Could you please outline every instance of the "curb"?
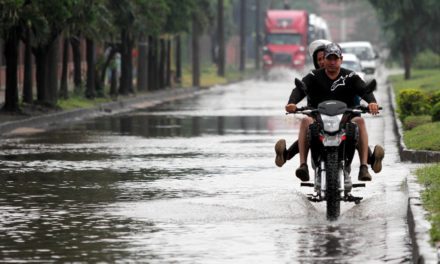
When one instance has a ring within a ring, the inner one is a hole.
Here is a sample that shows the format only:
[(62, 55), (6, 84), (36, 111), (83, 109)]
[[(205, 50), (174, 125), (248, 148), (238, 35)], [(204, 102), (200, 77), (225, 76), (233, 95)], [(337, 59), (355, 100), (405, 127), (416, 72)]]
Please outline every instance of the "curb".
[[(409, 231), (412, 244), (413, 263), (440, 263), (440, 248), (435, 248), (429, 243), (430, 239), (431, 222), (427, 221), (428, 213), (423, 207), (420, 195), (424, 188), (417, 182), (416, 176), (407, 178), (408, 194), (408, 206), (407, 215)], [(396, 105), (395, 94), (392, 85), (388, 84), (388, 97), (390, 102), (394, 123), (394, 131), (398, 139), (398, 143), (399, 153), (401, 161), (408, 161), (416, 163), (423, 163), (436, 162), (440, 161), (440, 152), (421, 151), (411, 150), (407, 149), (403, 141), (403, 133), (402, 124), (396, 113)]]
[(125, 112), (137, 109), (150, 107), (158, 104), (191, 97), (204, 93), (211, 88), (192, 88), (176, 88), (150, 92), (143, 95), (131, 98), (118, 100), (118, 101), (100, 104), (92, 108), (80, 109), (76, 109), (67, 111), (63, 111), (51, 114), (45, 114), (38, 116), (7, 122), (0, 124), (0, 136), (7, 136), (13, 134), (16, 129), (25, 127), (28, 128), (41, 129), (48, 130), (60, 127), (67, 124), (100, 116)]

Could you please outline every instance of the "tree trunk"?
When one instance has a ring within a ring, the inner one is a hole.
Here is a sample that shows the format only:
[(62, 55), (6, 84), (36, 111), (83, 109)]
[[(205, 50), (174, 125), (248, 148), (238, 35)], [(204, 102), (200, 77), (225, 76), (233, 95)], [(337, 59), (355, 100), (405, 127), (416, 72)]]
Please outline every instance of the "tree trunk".
[(59, 38), (55, 38), (52, 42), (48, 47), (48, 53), (47, 51), (48, 56), (46, 73), (46, 77), (48, 88), (48, 100), (49, 106), (54, 107), (56, 106), (58, 98), (58, 64), (59, 58), (58, 54), (59, 50)]
[(193, 16), (192, 27), (192, 85), (195, 87), (200, 87), (200, 68), (199, 51), (200, 53), (199, 44), (199, 26), (196, 18), (194, 14)]
[(165, 49), (166, 51), (165, 45), (165, 41), (162, 37), (160, 40), (159, 67), (159, 88), (162, 89), (165, 87), (165, 72), (166, 62), (166, 58)]
[(47, 67), (47, 47), (43, 46), (39, 46), (41, 47), (36, 47), (33, 51), (36, 62), (36, 77), (37, 97), (37, 101), (39, 104), (43, 104), (43, 105), (48, 103), (48, 91), (46, 75)]
[(104, 83), (102, 82), (101, 81), (101, 75), (100, 77), (101, 72), (99, 68), (96, 65), (94, 70), (95, 74), (94, 78), (95, 82), (95, 88), (96, 96), (102, 98), (104, 97), (104, 86), (103, 88)]
[(5, 40), (5, 47), (4, 54), (6, 62), (6, 79), (5, 98), (5, 102), (3, 108), (4, 111), (8, 111), (12, 112), (20, 110), (19, 109), (18, 84), (18, 80), (17, 76), (18, 70), (18, 54), (19, 40), (18, 36), (19, 32), (17, 27), (13, 27), (13, 28), (9, 30), (7, 38)]
[(33, 69), (32, 60), (32, 49), (31, 45), (32, 39), (31, 29), (27, 27), (26, 32), (26, 36), (27, 42), (25, 45), (24, 66), (24, 72), (23, 93), (23, 102), (26, 103), (31, 104), (33, 100), (33, 82), (32, 73)]
[(149, 37), (148, 58), (148, 89), (151, 90), (157, 90), (158, 79), (157, 74), (158, 76), (157, 57), (157, 38), (152, 36)]
[(132, 42), (130, 36), (124, 29), (121, 33), (121, 78), (119, 92), (121, 94), (126, 95), (129, 93), (133, 93), (133, 85), (132, 81), (133, 77), (132, 72), (132, 58), (131, 54), (132, 48)]
[(165, 86), (167, 87), (171, 87), (171, 49), (171, 40), (168, 38), (166, 41), (166, 67), (165, 82)]
[(68, 99), (68, 72), (69, 48), (69, 39), (65, 38), (63, 42), (63, 49), (62, 68), (61, 81), (60, 86), (60, 90), (59, 94), (61, 98), (66, 99)]
[(116, 98), (118, 94), (117, 89), (117, 78), (118, 80), (117, 72), (117, 68), (115, 67), (113, 67), (111, 71), (110, 88), (110, 94), (112, 98)]
[(148, 47), (147, 40), (143, 35), (139, 40), (138, 48), (139, 52), (138, 61), (137, 82), (137, 90), (140, 91), (147, 91), (148, 79)]
[(261, 28), (260, 30), (261, 25), (260, 23), (261, 9), (261, 1), (259, 0), (254, 0), (256, 1), (255, 20), (255, 67), (258, 71), (260, 68), (260, 44), (261, 42), (260, 38), (260, 34)]
[(81, 67), (82, 69), (81, 62), (81, 55), (80, 42), (80, 38), (78, 37), (72, 37), (70, 40), (72, 48), (73, 64), (74, 64), (73, 75), (73, 79), (75, 88), (74, 89), (76, 94), (80, 94), (82, 89), (82, 72)]
[(217, 62), (218, 64), (218, 75), (224, 77), (225, 75), (225, 51), (224, 30), (224, 0), (218, 0), (218, 49), (219, 47), (218, 54)]
[(411, 77), (411, 67), (412, 61), (411, 44), (404, 42), (403, 45), (402, 50), (402, 54), (404, 65), (404, 76), (405, 80), (409, 80)]
[(86, 53), (87, 69), (87, 73), (86, 88), (85, 97), (90, 99), (95, 98), (96, 94), (95, 85), (95, 66), (96, 54), (94, 41), (88, 38), (86, 40)]
[(176, 69), (175, 82), (179, 84), (181, 84), (182, 74), (182, 70), (181, 51), (181, 35), (177, 35), (176, 38)]
[(240, 0), (240, 5), (241, 3), (240, 10), (240, 60), (240, 66), (239, 68), (242, 73), (245, 69), (246, 59), (246, 0)]

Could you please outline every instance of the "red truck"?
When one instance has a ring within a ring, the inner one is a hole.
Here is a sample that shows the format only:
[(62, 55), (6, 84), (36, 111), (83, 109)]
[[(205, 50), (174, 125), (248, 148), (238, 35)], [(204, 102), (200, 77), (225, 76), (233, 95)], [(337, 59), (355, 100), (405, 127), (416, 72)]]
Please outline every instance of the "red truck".
[(266, 74), (274, 67), (286, 67), (298, 70), (302, 70), (306, 63), (307, 54), (306, 53), (308, 43), (309, 25), (309, 16), (307, 11), (303, 10), (268, 10), (266, 14), (265, 25), (265, 45), (263, 49), (263, 68)]

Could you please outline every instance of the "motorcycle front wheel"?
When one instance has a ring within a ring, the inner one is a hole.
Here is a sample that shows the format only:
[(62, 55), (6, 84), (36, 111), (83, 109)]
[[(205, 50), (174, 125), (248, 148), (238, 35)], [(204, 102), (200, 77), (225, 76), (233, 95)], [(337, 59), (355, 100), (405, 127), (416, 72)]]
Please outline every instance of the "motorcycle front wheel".
[(340, 214), (340, 202), (341, 202), (340, 198), (339, 185), (340, 187), (338, 171), (339, 169), (338, 154), (338, 150), (335, 151), (330, 151), (327, 155), (325, 164), (326, 170), (326, 194), (327, 218), (330, 222), (331, 221), (337, 220)]

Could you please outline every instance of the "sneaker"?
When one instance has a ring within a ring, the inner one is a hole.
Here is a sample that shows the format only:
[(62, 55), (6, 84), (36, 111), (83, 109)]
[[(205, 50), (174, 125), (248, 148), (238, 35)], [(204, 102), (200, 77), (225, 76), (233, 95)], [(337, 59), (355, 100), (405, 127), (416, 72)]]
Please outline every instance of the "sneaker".
[(375, 173), (379, 173), (381, 171), (382, 167), (382, 161), (384, 157), (384, 150), (382, 146), (378, 145), (376, 145), (373, 152), (372, 157), (371, 167), (372, 169)]
[(372, 180), (372, 176), (369, 174), (367, 165), (361, 165), (359, 169), (359, 173), (358, 178), (359, 181), (370, 181)]
[(306, 163), (304, 163), (300, 165), (300, 166), (296, 171), (296, 176), (302, 181), (309, 181), (309, 174), (308, 167)]
[(286, 141), (283, 139), (279, 139), (275, 145), (275, 150), (276, 154), (275, 163), (278, 167), (282, 167), (285, 163), (286, 161), (285, 157), (286, 149)]

